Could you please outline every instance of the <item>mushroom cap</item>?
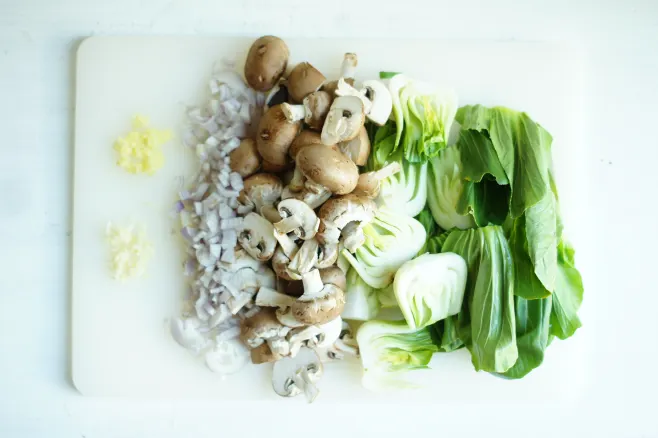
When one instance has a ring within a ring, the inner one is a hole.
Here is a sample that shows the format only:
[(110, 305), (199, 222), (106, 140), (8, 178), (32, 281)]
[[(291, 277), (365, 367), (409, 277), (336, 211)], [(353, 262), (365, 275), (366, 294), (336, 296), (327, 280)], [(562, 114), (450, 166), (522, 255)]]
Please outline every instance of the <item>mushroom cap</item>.
[(346, 277), (342, 270), (336, 266), (334, 266), (324, 269), (320, 269), (320, 275), (323, 284), (332, 284), (345, 292), (347, 286), (346, 281)]
[(306, 96), (320, 88), (326, 79), (326, 77), (318, 70), (308, 62), (301, 62), (294, 67), (288, 76), (288, 90), (291, 98), (294, 103), (301, 103)]
[(381, 186), (380, 181), (374, 174), (374, 172), (368, 172), (366, 173), (360, 174), (359, 179), (355, 188), (352, 194), (365, 197), (372, 199), (376, 198), (379, 194)]
[(281, 105), (275, 105), (265, 112), (260, 120), (256, 137), (258, 151), (264, 160), (275, 165), (285, 165), (290, 161), (288, 155), (288, 150), (292, 142), (299, 132), (301, 125), (300, 121), (291, 122), (286, 118)]
[(358, 135), (352, 139), (338, 144), (338, 149), (349, 158), (358, 166), (364, 166), (367, 162), (371, 149), (371, 143), (365, 125), (360, 130)]
[(238, 239), (241, 246), (254, 258), (260, 261), (267, 261), (273, 257), (277, 245), (277, 241), (274, 235), (274, 228), (272, 223), (257, 213), (251, 212), (246, 215), (239, 230)]
[(319, 242), (318, 257), (315, 267), (322, 270), (330, 267), (336, 263), (338, 256), (338, 244), (328, 243)]
[(280, 179), (275, 175), (267, 173), (257, 173), (245, 179), (243, 188), (238, 199), (242, 204), (246, 205), (250, 202), (254, 204), (258, 211), (265, 205), (273, 205), (281, 196), (283, 189), (283, 185)]
[(249, 318), (244, 319), (241, 323), (240, 330), (240, 340), (250, 347), (254, 348), (262, 344), (264, 339), (277, 336), (282, 328), (282, 326), (276, 317), (275, 308), (262, 308), (259, 312)]
[(330, 222), (341, 229), (350, 222), (354, 221), (363, 222), (368, 222), (374, 218), (377, 208), (375, 202), (371, 199), (350, 193), (351, 194), (333, 198), (324, 203), (319, 211), (319, 216), (323, 222)]
[(324, 324), (336, 318), (342, 313), (345, 303), (345, 295), (343, 290), (332, 284), (327, 284), (322, 288), (323, 296), (307, 301), (296, 300), (291, 308), (292, 313), (296, 320), (306, 324)]
[(363, 101), (358, 97), (350, 95), (335, 98), (323, 125), (321, 135), (322, 142), (327, 145), (348, 141), (356, 137), (359, 133), (365, 122), (365, 109)]
[(250, 351), (251, 360), (253, 364), (260, 364), (274, 362), (278, 361), (282, 356), (275, 353), (271, 350), (268, 344), (265, 342)]
[(267, 35), (259, 38), (253, 43), (249, 50), (245, 64), (244, 73), (248, 84), (254, 89), (258, 91), (267, 91), (273, 88), (276, 83), (286, 71), (289, 55), (289, 50), (285, 42), (281, 39), (275, 36)]
[(371, 108), (366, 117), (378, 126), (383, 126), (388, 120), (392, 111), (392, 97), (388, 88), (381, 80), (369, 80), (363, 82), (363, 87), (365, 91), (365, 97), (371, 101)]
[[(312, 239), (315, 235), (319, 226), (319, 220), (313, 210), (304, 202), (294, 198), (290, 198), (281, 201), (277, 207), (281, 217), (285, 219), (292, 216), (296, 216), (302, 223), (299, 227), (294, 230), (296, 236), (304, 240)], [(284, 232), (287, 230), (282, 230), (278, 230)]]
[[(338, 80), (334, 80), (324, 84), (321, 88), (322, 91), (325, 91), (331, 95), (329, 96), (336, 97), (336, 91), (338, 87)], [(344, 78), (345, 82), (352, 86), (354, 85), (354, 78)]]
[(296, 160), (296, 156), (299, 151), (304, 147), (309, 145), (318, 144), (323, 144), (319, 133), (312, 130), (307, 129), (301, 131), (293, 141), (290, 147), (288, 152), (290, 157), (294, 160)]
[(315, 91), (304, 98), (303, 103), (306, 115), (304, 121), (310, 128), (317, 131), (321, 131), (325, 120), (334, 98), (328, 93), (324, 91)]
[(236, 172), (245, 178), (253, 174), (257, 171), (261, 164), (262, 159), (257, 149), (256, 142), (250, 138), (246, 138), (241, 141), (240, 145), (229, 154), (230, 162), (230, 167), (232, 171)]
[(339, 151), (334, 148), (323, 145), (310, 145), (301, 149), (297, 155), (297, 164), (305, 177), (322, 186), (327, 188), (327, 190), (336, 194), (346, 194), (351, 192), (355, 187), (358, 181), (359, 174), (357, 165)]
[(294, 168), (294, 162), (288, 162), (282, 165), (276, 164), (271, 163), (265, 160), (263, 160), (261, 164), (261, 171), (269, 173), (282, 173), (290, 170)]
[(286, 294), (297, 298), (303, 295), (304, 291), (303, 282), (300, 280), (291, 280), (293, 281), (289, 281), (284, 290)]

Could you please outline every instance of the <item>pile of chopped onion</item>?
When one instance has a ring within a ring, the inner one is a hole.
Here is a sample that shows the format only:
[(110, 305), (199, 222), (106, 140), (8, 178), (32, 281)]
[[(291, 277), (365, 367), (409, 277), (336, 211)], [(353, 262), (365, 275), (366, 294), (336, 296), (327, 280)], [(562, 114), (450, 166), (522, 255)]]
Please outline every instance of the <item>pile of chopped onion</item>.
[(137, 277), (142, 275), (145, 271), (148, 260), (151, 258), (153, 251), (152, 245), (148, 242), (142, 229), (138, 229), (132, 224), (125, 227), (119, 227), (109, 222), (106, 228), (106, 239), (109, 245), (111, 254), (111, 268), (114, 278), (120, 280), (125, 280), (131, 277)]
[(239, 194), (243, 187), (242, 177), (230, 169), (229, 153), (239, 146), (241, 138), (248, 137), (249, 125), (257, 125), (263, 106), (264, 96), (249, 88), (238, 74), (231, 71), (223, 71), (214, 75), (210, 82), (210, 98), (205, 107), (193, 108), (188, 111), (189, 128), (183, 137), (184, 144), (195, 151), (199, 164), (199, 170), (190, 187), (180, 193), (176, 207), (181, 223), (181, 234), (186, 243), (188, 257), (184, 267), (185, 275), (190, 277), (190, 294), (183, 315), (171, 321), (171, 332), (177, 342), (195, 354), (204, 356), (207, 366), (213, 371), (224, 374), (235, 372), (248, 361), (249, 351), (239, 342), (239, 319), (255, 314), (258, 310), (251, 299), (245, 300), (240, 291), (230, 287), (232, 281), (248, 272), (252, 273), (258, 269), (253, 260), (241, 260), (235, 249), (238, 237), (237, 230), (243, 221), (237, 212)]

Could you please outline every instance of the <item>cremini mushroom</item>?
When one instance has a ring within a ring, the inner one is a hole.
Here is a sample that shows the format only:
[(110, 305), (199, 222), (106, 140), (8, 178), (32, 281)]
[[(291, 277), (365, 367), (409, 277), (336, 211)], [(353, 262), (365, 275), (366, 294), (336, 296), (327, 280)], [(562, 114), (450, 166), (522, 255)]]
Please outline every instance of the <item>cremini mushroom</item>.
[(300, 280), (301, 276), (289, 270), (288, 267), (292, 259), (286, 255), (283, 249), (279, 246), (276, 250), (272, 259), (272, 267), (277, 276), (278, 277), (289, 281), (296, 280)]
[(264, 112), (268, 110), (270, 107), (289, 101), (289, 94), (287, 86), (287, 81), (285, 78), (281, 78), (277, 83), (268, 93), (265, 99), (265, 103), (263, 109)]
[(243, 248), (254, 258), (260, 261), (266, 261), (272, 258), (277, 245), (277, 241), (274, 235), (274, 228), (271, 222), (258, 214), (251, 212), (246, 215), (241, 226), (238, 230), (238, 241)]
[(306, 204), (298, 199), (291, 199), (283, 200), (279, 203), (277, 208), (280, 215), (283, 219), (273, 225), (279, 233), (286, 234), (292, 232), (299, 238), (303, 240), (313, 239), (319, 227), (319, 220), (313, 210)]
[(361, 99), (364, 106), (365, 113), (369, 120), (382, 127), (388, 120), (392, 110), (392, 98), (388, 87), (382, 82), (378, 80), (363, 81), (363, 87), (360, 91), (354, 88), (343, 79), (339, 79), (336, 95), (341, 96), (352, 96)]
[(294, 162), (287, 162), (284, 164), (274, 164), (265, 160), (262, 160), (261, 167), (261, 171), (267, 173), (276, 174), (286, 172), (294, 168)]
[(351, 140), (358, 135), (365, 122), (365, 112), (363, 102), (359, 97), (349, 95), (335, 98), (325, 120), (322, 130), (321, 135), (322, 142), (326, 145), (331, 145)]
[(349, 245), (345, 245), (348, 250), (352, 252), (365, 241), (361, 226), (369, 222), (374, 218), (376, 211), (376, 205), (373, 200), (365, 197), (350, 194), (341, 197), (333, 198), (328, 201), (320, 208), (319, 215), (321, 223), (318, 233), (318, 240), (324, 243), (338, 243), (341, 236), (341, 231), (345, 229), (350, 223), (354, 222), (354, 226), (348, 227), (343, 237), (349, 240)]
[(286, 165), (290, 160), (288, 156), (288, 150), (292, 142), (297, 135), (301, 127), (301, 122), (297, 121), (292, 122), (287, 119), (282, 108), (283, 103), (272, 107), (264, 113), (259, 123), (258, 130), (256, 137), (258, 151), (264, 160), (275, 165)]
[(319, 133), (315, 131), (307, 129), (303, 129), (297, 136), (293, 141), (289, 149), (289, 154), (292, 159), (296, 160), (297, 153), (304, 147), (315, 144), (322, 144), (321, 137)]
[(301, 103), (305, 97), (319, 89), (326, 79), (323, 74), (308, 62), (303, 62), (296, 65), (292, 70), (288, 76), (288, 89), (291, 99), (295, 103)]
[(361, 127), (358, 135), (352, 139), (344, 142), (338, 143), (338, 149), (358, 166), (362, 166), (366, 165), (371, 149), (371, 143), (367, 131), (365, 127)]
[(303, 276), (314, 268), (318, 261), (318, 254), (319, 244), (316, 239), (310, 239), (305, 241), (296, 254), (291, 260), (288, 266), (288, 270), (295, 279), (303, 278)]
[(244, 344), (251, 348), (255, 348), (261, 345), (268, 339), (285, 336), (289, 332), (289, 328), (280, 324), (276, 317), (274, 308), (263, 308), (255, 315), (242, 321), (240, 327), (240, 338)]
[(289, 353), (293, 358), (304, 345), (315, 349), (323, 349), (331, 346), (339, 339), (342, 329), (342, 319), (338, 317), (327, 323), (323, 324), (312, 325), (304, 327), (292, 329), (287, 336), (290, 348)]
[(326, 91), (316, 91), (303, 98), (303, 105), (292, 105), (285, 103), (282, 104), (282, 109), (288, 120), (292, 122), (303, 120), (311, 129), (321, 131), (325, 120), (334, 99)]
[[(341, 66), (340, 78), (343, 78), (348, 84), (353, 85), (358, 61), (357, 55), (353, 53), (345, 53), (343, 59)], [(331, 96), (335, 96), (335, 93), (338, 86), (338, 80), (334, 80), (326, 83), (322, 86), (322, 90), (328, 92)]]
[(229, 154), (230, 164), (231, 170), (238, 173), (244, 178), (248, 177), (256, 172), (260, 168), (262, 160), (256, 146), (256, 142), (250, 138), (245, 138), (240, 143), (240, 145)]
[(329, 268), (336, 263), (338, 256), (338, 245), (335, 243), (326, 243), (322, 242), (324, 243), (319, 243), (318, 250), (318, 257), (316, 262), (315, 267), (319, 269)]
[(303, 347), (295, 357), (285, 357), (275, 362), (272, 375), (272, 383), (274, 391), (280, 396), (289, 397), (298, 395), (304, 393), (308, 401), (311, 402), (316, 398), (319, 392), (315, 385), (322, 375), (323, 370), (321, 361), (317, 354), (311, 349)]
[(283, 294), (271, 288), (267, 287), (261, 287), (258, 292), (255, 299), (255, 305), (262, 307), (271, 307), (284, 308), (291, 307), (295, 299), (289, 295)]
[(268, 35), (258, 38), (252, 45), (248, 53), (244, 69), (245, 78), (250, 86), (257, 91), (268, 91), (272, 88), (286, 71), (289, 55), (289, 50), (285, 42), (277, 37)]
[(401, 170), (400, 164), (396, 161), (385, 166), (377, 171), (373, 171), (360, 174), (357, 184), (352, 194), (373, 199), (378, 197), (381, 187), (381, 181), (393, 175)]
[(315, 209), (319, 207), (329, 199), (331, 198), (332, 193), (324, 187), (313, 187), (313, 189), (308, 188), (305, 180), (304, 184), (304, 188), (299, 191), (293, 191), (289, 185), (284, 188), (281, 197), (282, 200), (293, 198), (302, 201), (308, 205), (311, 209)]
[(307, 180), (305, 184), (307, 188), (313, 190), (313, 185), (309, 185), (309, 182), (318, 186), (316, 190), (320, 191), (324, 188), (330, 192), (340, 195), (350, 193), (355, 187), (358, 180), (358, 168), (352, 161), (335, 148), (329, 147), (322, 145), (310, 145), (301, 149), (297, 155), (297, 166)]
[(324, 324), (334, 319), (339, 316), (343, 309), (345, 304), (345, 296), (344, 291), (334, 284), (323, 285), (319, 271), (320, 270), (314, 269), (302, 277), (304, 288), (304, 294), (294, 302), (291, 309), (293, 315), (298, 321), (308, 324)]
[(324, 285), (328, 284), (332, 284), (345, 291), (347, 287), (346, 277), (345, 273), (336, 266), (332, 266), (324, 269), (319, 270), (321, 280)]
[(276, 176), (268, 173), (257, 173), (244, 180), (244, 186), (238, 198), (239, 201), (243, 208), (237, 211), (243, 213), (253, 210), (267, 217), (267, 212), (263, 210), (276, 210), (273, 205), (281, 198), (283, 187), (282, 181)]
[(282, 356), (273, 352), (272, 351), (267, 343), (263, 343), (256, 348), (251, 349), (250, 354), (251, 360), (253, 364), (261, 364), (266, 363), (275, 362), (282, 358)]

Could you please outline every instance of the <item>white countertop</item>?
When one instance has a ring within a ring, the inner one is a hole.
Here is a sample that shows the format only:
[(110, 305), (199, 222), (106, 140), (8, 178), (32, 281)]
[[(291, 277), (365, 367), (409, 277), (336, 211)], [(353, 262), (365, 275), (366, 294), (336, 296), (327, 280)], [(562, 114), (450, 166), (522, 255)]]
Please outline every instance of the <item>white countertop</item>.
[[(446, 2), (406, 0), (385, 6), (383, 1), (339, 1), (314, 7), (310, 1), (261, 2), (252, 0), (226, 2), (131, 0), (98, 1), (94, 0), (0, 0), (0, 185), (2, 204), (0, 221), (0, 437), (84, 437), (255, 436), (258, 429), (274, 437), (291, 430), (316, 436), (386, 436), (400, 433), (445, 436), (455, 432), (462, 436), (657, 437), (658, 433), (653, 405), (658, 386), (654, 368), (658, 358), (657, 287), (648, 274), (655, 271), (655, 174), (658, 146), (655, 133), (658, 96), (658, 3), (654, 1), (496, 1)], [(585, 275), (586, 295), (582, 311), (584, 326), (575, 337), (594, 359), (584, 381), (585, 395), (569, 403), (533, 405), (485, 405), (475, 400), (467, 405), (454, 405), (437, 393), (434, 404), (396, 406), (387, 404), (360, 406), (346, 402), (327, 413), (312, 405), (297, 415), (279, 405), (193, 401), (97, 399), (81, 397), (69, 383), (69, 274), (74, 52), (82, 37), (97, 34), (151, 34), (258, 35), (264, 32), (287, 36), (349, 36), (426, 37), (450, 39), (548, 40), (569, 42), (583, 49), (587, 67), (584, 97), (586, 146), (592, 155), (584, 172), (590, 180), (591, 226), (583, 231), (599, 238), (597, 248), (578, 248), (578, 263)], [(311, 420), (324, 414), (323, 423)]]

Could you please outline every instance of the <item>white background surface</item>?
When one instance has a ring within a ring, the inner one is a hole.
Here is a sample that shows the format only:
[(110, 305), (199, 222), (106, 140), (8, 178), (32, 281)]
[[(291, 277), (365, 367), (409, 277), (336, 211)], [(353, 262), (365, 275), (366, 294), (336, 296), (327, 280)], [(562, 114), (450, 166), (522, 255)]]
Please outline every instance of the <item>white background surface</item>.
[[(658, 387), (654, 366), (658, 358), (657, 288), (651, 274), (655, 272), (655, 166), (658, 148), (655, 131), (658, 95), (658, 2), (652, 1), (483, 1), (423, 2), (407, 0), (398, 3), (340, 1), (312, 6), (310, 1), (226, 2), (128, 0), (102, 1), (72, 1), (0, 0), (0, 264), (0, 437), (47, 437), (254, 436), (261, 428), (274, 437), (289, 431), (308, 434), (311, 429), (300, 427), (323, 415), (317, 436), (382, 436), (406, 434), (475, 436), (658, 437), (654, 406)], [(68, 363), (70, 191), (73, 99), (73, 55), (80, 38), (93, 34), (260, 34), (264, 32), (288, 36), (366, 36), (568, 41), (583, 48), (588, 67), (584, 109), (586, 147), (591, 151), (586, 170), (592, 190), (585, 202), (591, 211), (591, 227), (584, 232), (600, 239), (598, 247), (577, 248), (579, 261), (586, 266), (586, 296), (582, 314), (585, 326), (575, 337), (593, 360), (584, 378), (585, 394), (573, 403), (494, 404), (477, 401), (455, 404), (438, 393), (433, 401), (401, 406), (388, 404), (295, 406), (296, 416), (281, 404), (154, 400), (93, 399), (80, 397), (68, 382)]]

